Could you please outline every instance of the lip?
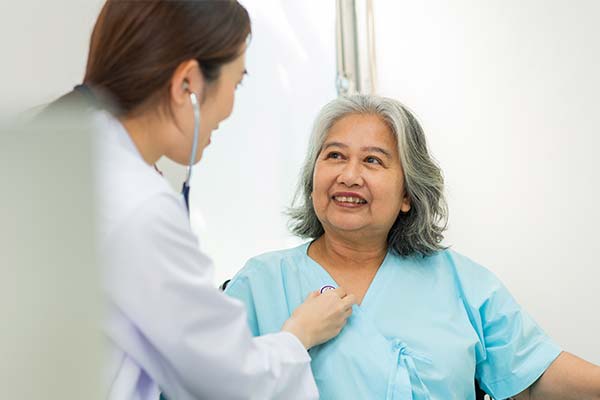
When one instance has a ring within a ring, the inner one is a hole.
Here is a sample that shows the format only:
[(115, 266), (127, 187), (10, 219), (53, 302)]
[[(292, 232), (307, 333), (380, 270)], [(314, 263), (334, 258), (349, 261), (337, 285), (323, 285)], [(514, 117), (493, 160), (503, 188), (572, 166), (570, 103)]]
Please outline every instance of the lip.
[[(355, 192), (335, 192), (331, 197), (331, 199), (335, 205), (345, 208), (359, 208), (367, 205), (366, 199), (361, 195)], [(335, 198), (338, 197), (356, 197), (366, 202), (364, 203), (352, 203), (338, 202)]]

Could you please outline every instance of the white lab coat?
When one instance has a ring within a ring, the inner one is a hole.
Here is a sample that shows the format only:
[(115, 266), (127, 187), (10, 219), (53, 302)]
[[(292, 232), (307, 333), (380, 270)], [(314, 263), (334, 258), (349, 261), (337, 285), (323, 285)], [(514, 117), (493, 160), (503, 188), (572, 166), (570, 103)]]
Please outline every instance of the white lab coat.
[(111, 349), (108, 369), (107, 398), (111, 400), (135, 400), (158, 399), (160, 390), (171, 400), (208, 399), (316, 399), (318, 393), (310, 367), (310, 357), (298, 339), (290, 333), (279, 333), (253, 338), (247, 326), (246, 312), (243, 304), (222, 294), (214, 286), (211, 279), (213, 265), (208, 257), (200, 251), (196, 236), (192, 233), (182, 196), (172, 190), (164, 178), (144, 162), (122, 125), (108, 113), (98, 112), (93, 115), (96, 128), (96, 170), (98, 197), (99, 252), (104, 276), (104, 287), (108, 302), (108, 317), (105, 326)]

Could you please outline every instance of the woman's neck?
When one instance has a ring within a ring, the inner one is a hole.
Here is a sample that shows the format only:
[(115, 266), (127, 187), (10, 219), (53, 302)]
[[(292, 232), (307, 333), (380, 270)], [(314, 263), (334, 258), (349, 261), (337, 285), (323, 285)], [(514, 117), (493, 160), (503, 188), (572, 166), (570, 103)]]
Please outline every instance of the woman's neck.
[(165, 154), (164, 147), (161, 142), (162, 136), (161, 134), (164, 130), (162, 126), (163, 122), (157, 120), (157, 118), (151, 118), (145, 115), (141, 115), (130, 117), (123, 117), (119, 119), (142, 157), (147, 164), (153, 165)]
[[(346, 271), (350, 268), (356, 269), (373, 268), (378, 268), (381, 264), (387, 253), (387, 245), (386, 241), (368, 241), (354, 242), (335, 235), (325, 233), (318, 239), (313, 244), (309, 250), (309, 254), (314, 259), (326, 264), (331, 268), (343, 267)], [(313, 254), (310, 254), (311, 249), (313, 249)]]

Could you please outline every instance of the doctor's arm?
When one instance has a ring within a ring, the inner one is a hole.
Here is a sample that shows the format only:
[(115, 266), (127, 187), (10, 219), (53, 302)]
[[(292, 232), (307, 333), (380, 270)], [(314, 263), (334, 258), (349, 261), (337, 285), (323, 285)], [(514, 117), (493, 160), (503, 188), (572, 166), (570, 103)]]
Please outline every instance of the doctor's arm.
[(562, 352), (539, 379), (525, 391), (513, 398), (518, 400), (600, 400), (600, 367), (586, 361), (567, 352)]
[[(114, 326), (108, 333), (112, 340), (143, 368), (159, 385), (168, 398), (183, 400), (206, 398), (233, 399), (264, 399), (268, 398), (309, 399), (317, 398), (318, 394), (310, 367), (310, 357), (305, 349), (336, 334), (345, 322), (348, 314), (338, 296), (314, 296), (307, 301), (284, 329), (288, 331), (253, 338), (248, 327), (245, 308), (242, 303), (223, 294), (212, 283), (212, 261), (199, 251), (197, 240), (189, 228), (185, 211), (174, 198), (162, 197), (140, 207), (127, 223), (110, 239), (108, 253), (111, 258), (106, 289), (111, 303), (124, 317), (125, 325), (132, 325), (138, 333), (132, 338), (130, 329), (124, 329), (122, 324)], [(310, 324), (319, 329), (306, 329)], [(329, 317), (331, 324), (322, 324)]]

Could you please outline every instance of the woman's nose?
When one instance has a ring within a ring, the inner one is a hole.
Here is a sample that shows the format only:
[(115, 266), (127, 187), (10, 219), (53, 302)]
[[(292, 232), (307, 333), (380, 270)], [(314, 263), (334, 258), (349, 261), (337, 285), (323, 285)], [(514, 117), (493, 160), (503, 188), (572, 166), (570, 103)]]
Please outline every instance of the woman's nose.
[(356, 185), (361, 186), (364, 182), (362, 176), (362, 169), (359, 163), (353, 162), (347, 162), (344, 166), (337, 178), (337, 183), (342, 184), (348, 187), (351, 187)]

